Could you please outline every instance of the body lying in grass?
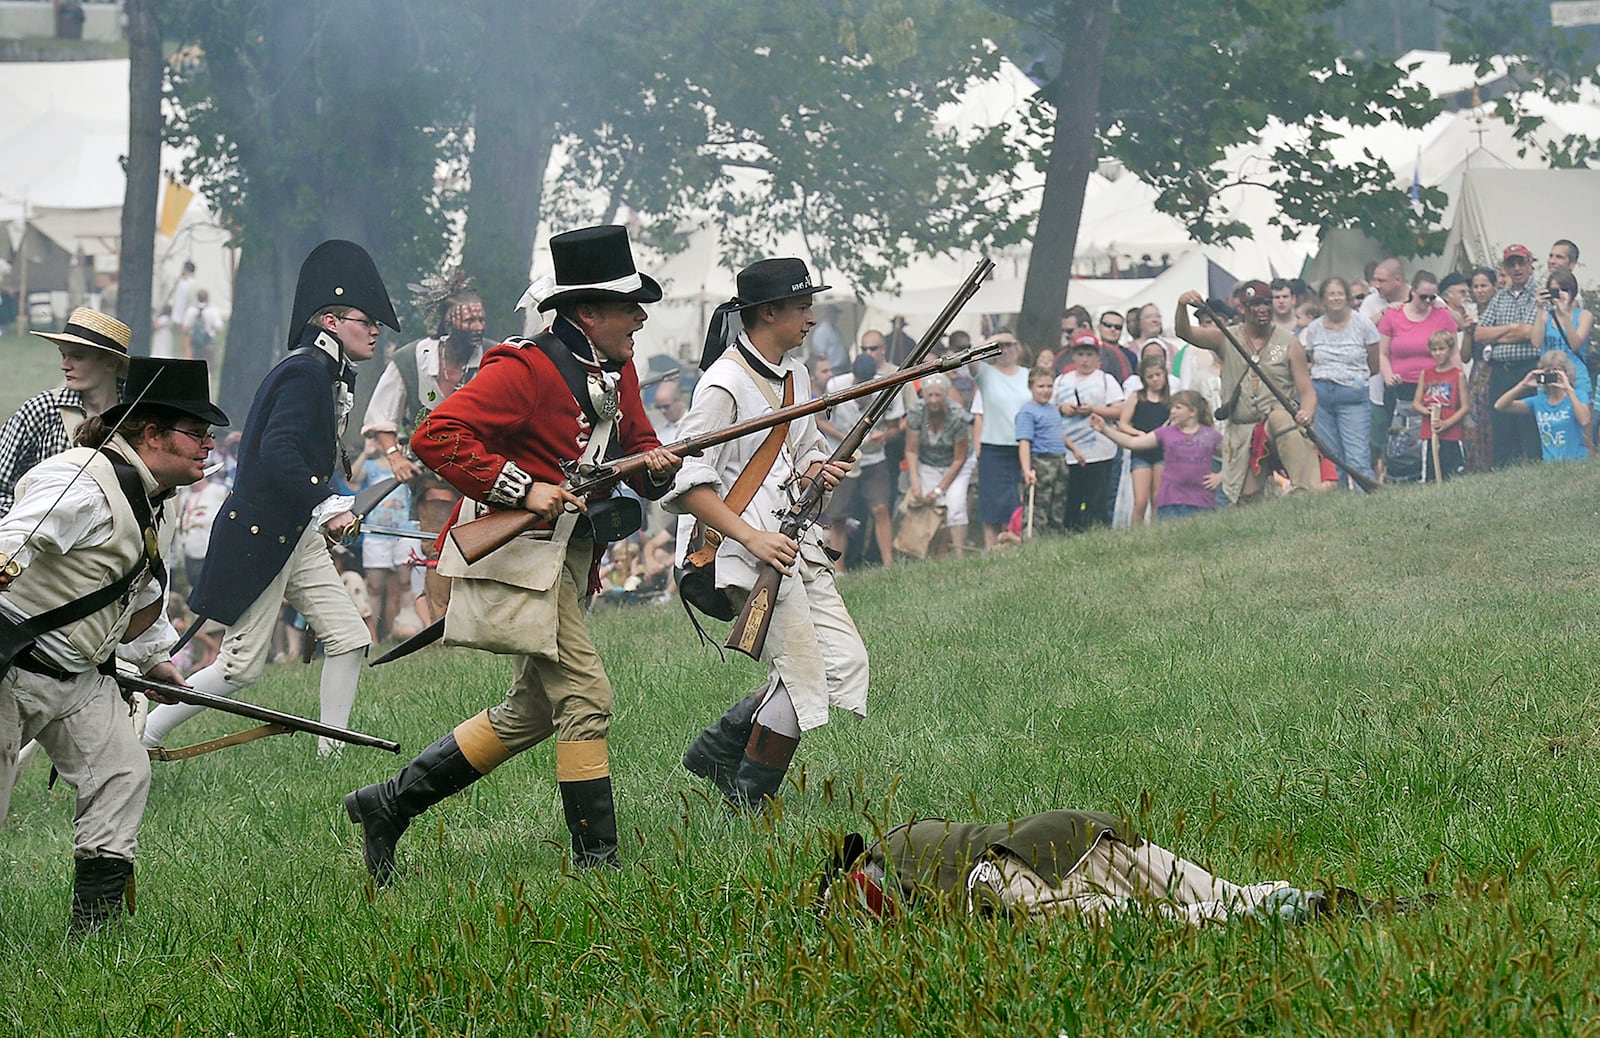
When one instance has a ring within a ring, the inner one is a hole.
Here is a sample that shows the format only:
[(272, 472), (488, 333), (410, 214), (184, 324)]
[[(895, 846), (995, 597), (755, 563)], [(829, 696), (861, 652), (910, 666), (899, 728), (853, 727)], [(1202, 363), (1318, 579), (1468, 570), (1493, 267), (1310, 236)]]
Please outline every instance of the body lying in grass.
[(841, 852), (829, 862), (819, 896), (819, 909), (847, 906), (881, 918), (895, 916), (904, 908), (928, 906), (971, 913), (1009, 912), (1036, 919), (1076, 916), (1099, 922), (1122, 912), (1137, 911), (1197, 923), (1276, 916), (1294, 922), (1335, 910), (1405, 909), (1407, 901), (1371, 902), (1346, 889), (1305, 890), (1278, 879), (1243, 886), (1217, 877), (1201, 866), (1140, 837), (1121, 818), (1100, 812), (1057, 810), (996, 824), (957, 823), (942, 819), (916, 820), (891, 830), (869, 847), (858, 833), (846, 836)]

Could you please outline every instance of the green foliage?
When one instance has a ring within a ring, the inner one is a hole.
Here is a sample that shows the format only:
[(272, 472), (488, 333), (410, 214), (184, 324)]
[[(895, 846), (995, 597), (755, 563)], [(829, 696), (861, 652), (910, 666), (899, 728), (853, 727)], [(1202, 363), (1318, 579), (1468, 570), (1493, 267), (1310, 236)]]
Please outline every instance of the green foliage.
[(168, 0), (168, 32), (191, 43), (168, 70), (168, 89), (174, 103), (168, 138), (195, 149), (184, 165), (184, 177), (202, 188), (246, 249), (264, 239), (316, 242), (340, 226), (382, 257), (385, 267), (409, 273), (435, 268), (444, 249), (447, 214), (460, 200), (434, 182), (438, 162), (458, 156), (465, 109), (450, 83), (458, 58), (444, 30), (451, 23), (434, 4), (361, 0), (333, 5), (257, 0)]
[[(620, 87), (599, 119), (562, 123), (571, 138), (574, 176), (562, 178), (557, 205), (592, 207), (597, 196), (610, 208), (619, 202), (668, 219), (650, 238), (670, 250), (679, 231), (707, 219), (720, 229), (728, 263), (741, 265), (767, 253), (781, 234), (802, 233), (823, 270), (840, 271), (864, 288), (878, 288), (909, 256), (964, 247), (976, 240), (1004, 244), (1020, 240), (1027, 226), (994, 198), (1014, 179), (1015, 157), (1004, 144), (1004, 127), (973, 139), (932, 119), (970, 80), (991, 76), (1000, 58), (991, 40), (1004, 39), (1005, 25), (973, 3), (932, 0), (830, 0), (800, 9), (753, 5), (735, 0), (672, 3), (620, 4), (622, 27), (650, 19), (660, 30), (647, 34), (620, 32), (610, 42), (610, 65), (583, 85), (591, 91)], [(614, 82), (622, 69), (639, 77)]]
[[(1218, 203), (1226, 189), (1243, 185), (1262, 186), (1276, 194), (1281, 212), (1272, 219), (1289, 236), (1311, 228), (1358, 227), (1401, 255), (1416, 253), (1420, 243), (1443, 237), (1435, 226), (1446, 200), (1430, 188), (1414, 206), (1387, 166), (1373, 157), (1338, 165), (1326, 145), (1338, 134), (1328, 125), (1337, 118), (1357, 127), (1387, 122), (1422, 127), (1443, 109), (1425, 90), (1403, 84), (1403, 72), (1381, 61), (1341, 58), (1339, 44), (1317, 16), (1338, 5), (1334, 0), (1305, 0), (1268, 4), (1210, 2), (1175, 5), (1149, 0), (1123, 0), (1115, 6), (1101, 89), (1099, 151), (1158, 189), (1158, 207), (1184, 221), (1197, 242), (1218, 242), (1249, 235), (1250, 228), (1225, 216)], [(1069, 55), (1050, 72), (1072, 85), (1074, 48), (1085, 6), (1073, 0), (993, 0), (994, 6), (1020, 18)], [(1229, 149), (1259, 140), (1269, 144), (1265, 164), (1233, 174), (1222, 172)], [(1047, 86), (1037, 102), (1036, 120), (1045, 141), (1054, 118)]]
[[(734, 819), (677, 762), (690, 735), (761, 678), (758, 666), (696, 647), (676, 606), (600, 611), (591, 625), (618, 695), (611, 741), (627, 869), (613, 875), (570, 875), (550, 747), (541, 745), (422, 817), (402, 841), (400, 884), (372, 891), (339, 796), (396, 768), (395, 758), (359, 749), (320, 763), (306, 738), (271, 739), (157, 769), (140, 845), (139, 913), (127, 927), (80, 943), (64, 941), (73, 791), (45, 788), (42, 764), (22, 775), (4, 834), (8, 873), (0, 935), (13, 966), (0, 979), (0, 1029), (32, 1036), (123, 1034), (1040, 1034), (1592, 1034), (1600, 1017), (1594, 932), (1600, 898), (1600, 838), (1588, 822), (1600, 790), (1590, 659), (1600, 628), (1600, 592), (1581, 578), (1600, 469), (1588, 464), (1532, 467), (1431, 487), (1303, 498), (1145, 528), (1038, 542), (1015, 552), (847, 575), (843, 589), (874, 658), (869, 717), (838, 716), (803, 741), (779, 816)], [(1296, 928), (1247, 924), (1199, 929), (1134, 917), (1096, 928), (913, 915), (888, 925), (811, 917), (816, 867), (838, 835), (925, 815), (990, 820), (1067, 805), (1125, 811), (1145, 834), (1230, 879), (1336, 882), (1372, 893), (1439, 893), (1439, 905), (1410, 917), (1342, 917)], [(456, 650), (433, 650), (364, 675), (352, 724), (417, 748), (498, 698), (510, 676), (507, 662)], [(275, 667), (251, 698), (279, 708), (316, 712), (315, 668)], [(234, 721), (202, 716), (182, 732), (197, 740), (234, 728)]]
[(1492, 59), (1504, 57), (1511, 61), (1511, 88), (1491, 100), (1495, 113), (1513, 127), (1525, 155), (1535, 151), (1554, 168), (1585, 168), (1600, 162), (1600, 139), (1576, 133), (1542, 144), (1533, 136), (1544, 128), (1544, 118), (1531, 114), (1527, 101), (1533, 97), (1560, 104), (1580, 101), (1582, 89), (1600, 84), (1595, 65), (1600, 58), (1600, 30), (1593, 28), (1552, 28), (1548, 9), (1500, 0), (1479, 0), (1453, 8), (1448, 23), (1451, 35), (1450, 54), (1454, 61), (1475, 65), (1481, 74), (1490, 71)]

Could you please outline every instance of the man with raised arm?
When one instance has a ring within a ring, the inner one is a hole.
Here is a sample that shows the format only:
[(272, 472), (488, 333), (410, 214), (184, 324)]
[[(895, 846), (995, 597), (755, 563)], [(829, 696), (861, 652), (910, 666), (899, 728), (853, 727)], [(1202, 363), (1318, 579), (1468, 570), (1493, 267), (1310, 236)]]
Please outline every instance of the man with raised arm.
[(1314, 491), (1322, 487), (1318, 454), (1304, 430), (1313, 420), (1317, 403), (1304, 350), (1291, 332), (1273, 323), (1271, 287), (1257, 279), (1240, 287), (1243, 319), (1229, 331), (1283, 394), (1298, 399), (1298, 411), (1290, 415), (1219, 329), (1192, 325), (1188, 308), (1205, 305), (1205, 299), (1197, 291), (1187, 291), (1179, 297), (1174, 326), (1177, 335), (1193, 345), (1217, 353), (1222, 365), (1222, 390), (1227, 428), (1224, 441), (1223, 486), (1230, 503), (1252, 498), (1265, 489), (1264, 453), (1275, 453), (1295, 491)]

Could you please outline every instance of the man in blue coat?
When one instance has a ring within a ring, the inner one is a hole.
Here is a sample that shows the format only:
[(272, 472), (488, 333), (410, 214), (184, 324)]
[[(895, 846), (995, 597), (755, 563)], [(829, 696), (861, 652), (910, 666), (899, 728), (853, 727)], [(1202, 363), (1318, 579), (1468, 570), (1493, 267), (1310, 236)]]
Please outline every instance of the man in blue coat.
[[(338, 442), (352, 404), (353, 364), (373, 357), (381, 324), (399, 331), (392, 304), (371, 257), (352, 241), (330, 240), (315, 248), (301, 266), (291, 323), (290, 354), (269, 373), (255, 395), (239, 448), (236, 483), (213, 525), (206, 561), (188, 602), (198, 616), (220, 621), (228, 627), (217, 661), (190, 677), (192, 687), (226, 697), (258, 680), (267, 660), (273, 628), (284, 598), (311, 622), (323, 641), (326, 655), (321, 681), (321, 720), (342, 727), (347, 723), (370, 634), (331, 560), (324, 534), (338, 539), (356, 522), (350, 497), (334, 494), (331, 481), (336, 462), (349, 467)], [(202, 708), (164, 704), (150, 712), (143, 740), (151, 748)], [(331, 753), (337, 745), (319, 739), (319, 754)]]

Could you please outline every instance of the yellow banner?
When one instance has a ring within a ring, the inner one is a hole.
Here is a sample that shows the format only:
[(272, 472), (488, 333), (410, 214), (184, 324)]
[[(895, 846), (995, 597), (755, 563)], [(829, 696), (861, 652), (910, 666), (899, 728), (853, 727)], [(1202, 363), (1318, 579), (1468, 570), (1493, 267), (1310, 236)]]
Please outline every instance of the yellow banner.
[(195, 192), (168, 177), (165, 187), (158, 226), (158, 233), (169, 238), (175, 236), (183, 214), (195, 196)]

